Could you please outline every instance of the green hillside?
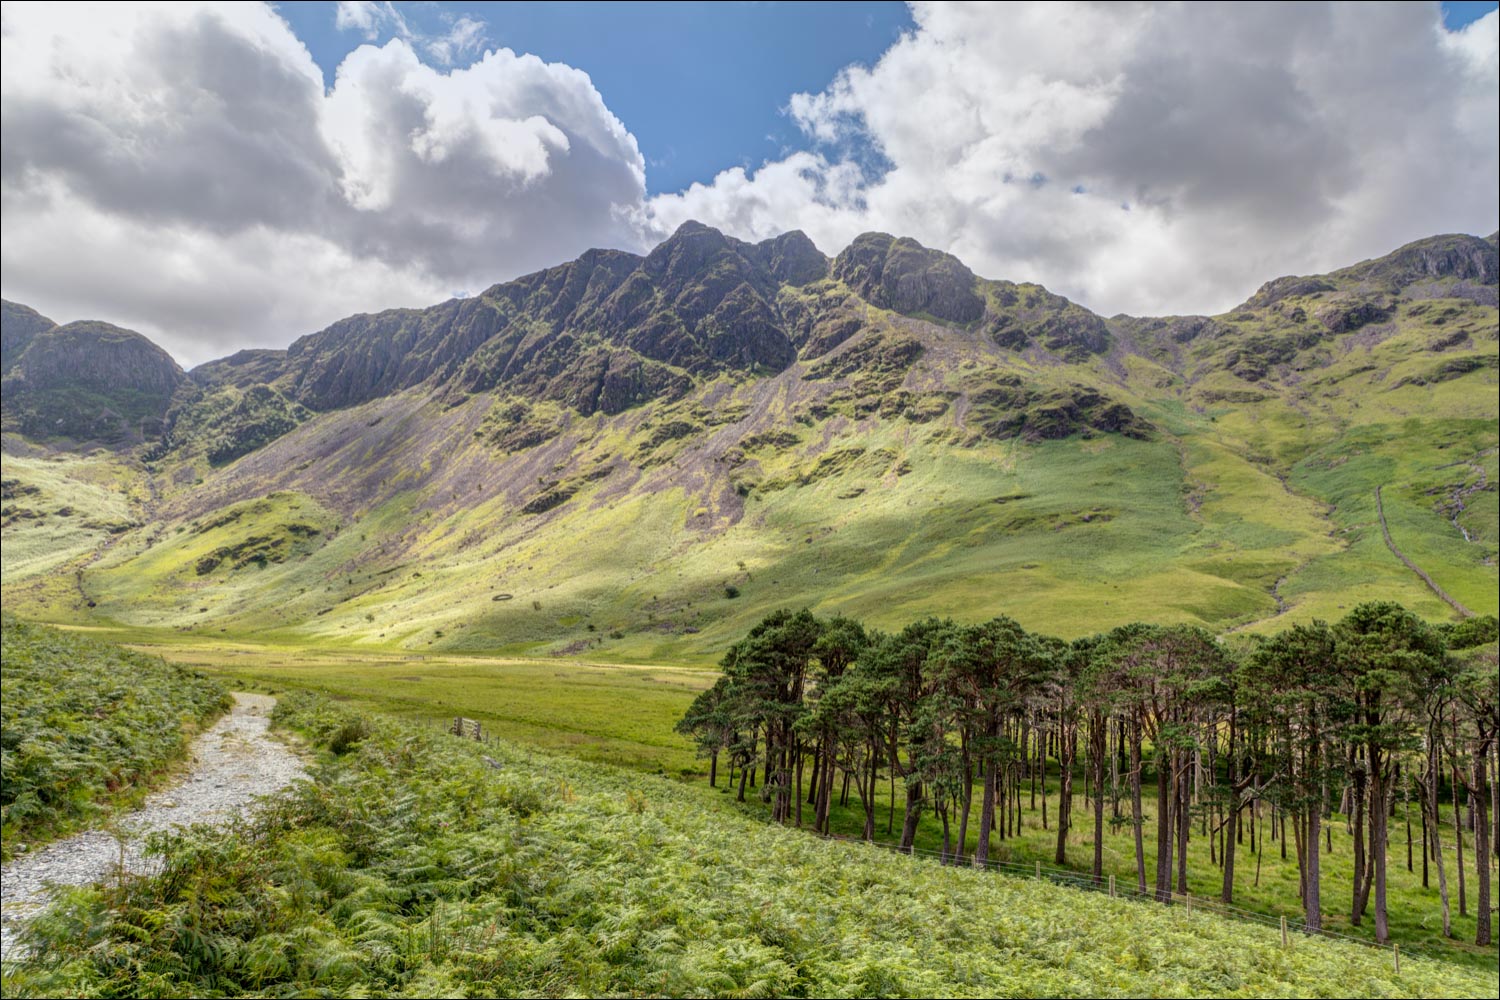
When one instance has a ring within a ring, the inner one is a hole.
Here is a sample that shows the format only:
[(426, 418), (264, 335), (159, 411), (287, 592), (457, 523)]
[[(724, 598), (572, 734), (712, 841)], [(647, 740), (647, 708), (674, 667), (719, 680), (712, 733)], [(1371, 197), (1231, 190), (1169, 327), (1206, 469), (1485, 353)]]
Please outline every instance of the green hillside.
[[(774, 607), (802, 604), (888, 626), (933, 612), (978, 620), (1003, 612), (1036, 629), (1071, 637), (1141, 618), (1231, 630), (1339, 614), (1362, 599), (1395, 599), (1430, 619), (1497, 612), (1496, 253), (1494, 239), (1440, 236), (1329, 275), (1273, 280), (1238, 308), (1218, 317), (1102, 318), (1037, 286), (978, 279), (953, 257), (872, 233), (830, 262), (797, 234), (752, 246), (690, 224), (645, 259), (607, 251), (432, 309), (352, 317), (281, 352), (246, 352), (200, 368), (175, 394), (161, 439), (115, 465), (131, 476), (107, 523), (139, 527), (52, 544), (59, 520), (6, 514), (6, 550), (51, 553), (6, 564), (6, 607), (47, 619), (418, 651), (585, 652), (615, 660), (712, 662), (730, 640)], [(6, 436), (6, 489), (56, 491), (67, 463), (38, 465), (26, 438)], [(1386, 545), (1375, 507), (1379, 487), (1392, 543), (1455, 602), (1448, 604)], [(262, 556), (229, 558), (200, 574), (199, 561), (215, 547)]]

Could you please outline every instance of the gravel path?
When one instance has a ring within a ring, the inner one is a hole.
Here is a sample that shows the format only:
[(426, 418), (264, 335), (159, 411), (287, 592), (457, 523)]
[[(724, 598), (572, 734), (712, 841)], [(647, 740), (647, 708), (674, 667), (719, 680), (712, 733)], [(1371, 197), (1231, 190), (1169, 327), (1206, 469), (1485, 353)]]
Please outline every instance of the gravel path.
[(46, 904), (48, 884), (79, 886), (100, 881), (110, 876), (121, 862), (132, 873), (149, 873), (152, 864), (141, 854), (144, 835), (179, 825), (223, 822), (256, 797), (269, 794), (306, 775), (300, 759), (267, 733), (274, 697), (235, 692), (233, 710), (195, 740), (191, 748), (193, 770), (182, 782), (151, 795), (140, 809), (116, 819), (119, 834), (90, 830), (13, 859), (0, 870), (0, 960), (20, 956), (11, 954), (18, 924)]

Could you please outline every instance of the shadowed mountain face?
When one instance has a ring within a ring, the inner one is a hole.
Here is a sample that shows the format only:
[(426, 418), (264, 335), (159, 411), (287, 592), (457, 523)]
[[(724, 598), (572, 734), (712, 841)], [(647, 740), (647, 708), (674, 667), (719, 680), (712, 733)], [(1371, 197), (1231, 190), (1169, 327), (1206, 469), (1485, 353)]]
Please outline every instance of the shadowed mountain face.
[(312, 409), (323, 410), (359, 403), (433, 379), (472, 392), (520, 386), (540, 398), (560, 402), (586, 415), (598, 411), (614, 414), (649, 400), (682, 395), (696, 380), (726, 372), (765, 374), (784, 370), (796, 354), (776, 300), (778, 290), (815, 281), (827, 273), (827, 261), (801, 232), (750, 245), (698, 224), (687, 224), (645, 258), (617, 251), (589, 251), (578, 260), (493, 287), (476, 298), (452, 301), (426, 310), (399, 310), (350, 318), (294, 343), (285, 357), (283, 378), (292, 396)]
[[(582, 414), (617, 414), (646, 402), (676, 399), (717, 376), (762, 377), (785, 371), (797, 358), (817, 358), (868, 327), (870, 308), (942, 326), (979, 330), (997, 346), (1020, 353), (1035, 349), (1076, 364), (1112, 349), (1107, 320), (1038, 286), (980, 280), (955, 257), (880, 233), (863, 234), (830, 263), (800, 231), (751, 245), (690, 222), (644, 258), (618, 251), (591, 250), (575, 261), (492, 287), (481, 295), (420, 310), (395, 310), (351, 317), (295, 342), (287, 352), (246, 351), (195, 369), (193, 380), (203, 386), (268, 384), (310, 410), (323, 411), (354, 405), (427, 383), (461, 392), (510, 391), (561, 404)], [(1448, 282), (1431, 290), (1492, 305), (1496, 280), (1494, 243), (1467, 236), (1444, 236), (1418, 242), (1387, 256), (1324, 277), (1282, 278), (1268, 283), (1237, 312), (1273, 310), (1285, 301), (1337, 291), (1313, 316), (1315, 326), (1332, 333), (1349, 332), (1385, 316), (1383, 300), (1407, 287)], [(1121, 318), (1134, 331), (1165, 329), (1167, 342), (1183, 343), (1216, 329), (1205, 317), (1146, 322)]]
[(897, 239), (883, 233), (867, 233), (857, 238), (834, 262), (834, 275), (872, 304), (906, 314), (927, 314), (939, 320), (962, 324), (972, 323), (984, 313), (984, 302), (976, 290), (977, 282), (972, 272), (954, 256), (925, 248), (910, 238)]
[(37, 335), (55, 326), (54, 322), (29, 307), (0, 299), (0, 376), (9, 372), (12, 365)]
[[(38, 329), (45, 320), (31, 310), (6, 302), (6, 342), (20, 347), (6, 369), (3, 382), (5, 424), (33, 437), (58, 437), (76, 440), (129, 443), (160, 437), (162, 420), (175, 393), (187, 381), (184, 372), (166, 352), (138, 333), (96, 321), (84, 321)], [(21, 320), (17, 334), (12, 335), (12, 312)]]
[(644, 258), (618, 251), (591, 250), (575, 261), (492, 287), (481, 295), (420, 310), (395, 310), (351, 317), (295, 342), (284, 356), (271, 352), (244, 352), (194, 371), (194, 380), (205, 386), (263, 381), (317, 412), (350, 406), (426, 383), (472, 392), (517, 390), (583, 413), (617, 414), (646, 402), (680, 398), (697, 385), (722, 375), (757, 378), (783, 372), (799, 357), (817, 357), (868, 326), (870, 308), (940, 325), (981, 326), (999, 345), (1019, 350), (1035, 345), (1070, 359), (1106, 351), (1110, 339), (1103, 319), (1038, 287), (981, 281), (955, 257), (883, 234), (863, 234), (831, 263), (800, 231), (751, 245), (697, 223), (688, 223)]
[[(1440, 235), (1326, 275), (1280, 277), (1222, 316), (1102, 317), (1037, 285), (979, 278), (954, 257), (884, 233), (863, 234), (831, 261), (797, 231), (752, 245), (691, 222), (644, 257), (606, 249), (435, 307), (350, 316), (281, 350), (245, 350), (184, 374), (143, 337), (96, 322), (57, 327), (24, 306), (5, 305), (6, 482), (17, 498), (6, 509), (7, 602), (52, 615), (61, 602), (130, 623), (456, 649), (579, 649), (610, 640), (622, 656), (705, 656), (769, 608), (802, 603), (896, 625), (921, 614), (1015, 615), (1030, 627), (1077, 635), (1139, 617), (1239, 628), (1286, 613), (1334, 618), (1352, 595), (1394, 597), (1438, 618), (1451, 612), (1372, 534), (1374, 487), (1383, 486), (1386, 518), (1447, 590), (1477, 610), (1495, 610), (1497, 349), (1496, 238)], [(71, 442), (113, 443), (109, 480), (155, 500), (128, 531), (127, 497), (99, 492), (100, 471), (69, 473), (56, 449)], [(40, 575), (77, 558), (81, 591), (58, 597)], [(66, 536), (58, 510), (99, 509)]]

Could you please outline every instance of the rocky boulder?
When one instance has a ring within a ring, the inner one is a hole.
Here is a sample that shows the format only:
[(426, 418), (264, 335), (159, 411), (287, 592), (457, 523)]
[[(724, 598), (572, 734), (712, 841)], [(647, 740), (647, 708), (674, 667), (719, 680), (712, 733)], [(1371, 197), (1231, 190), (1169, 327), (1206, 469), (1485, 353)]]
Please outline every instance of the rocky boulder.
[(1370, 323), (1382, 321), (1390, 315), (1391, 307), (1389, 302), (1379, 298), (1351, 297), (1335, 300), (1320, 308), (1313, 315), (1330, 333), (1338, 334), (1350, 332)]

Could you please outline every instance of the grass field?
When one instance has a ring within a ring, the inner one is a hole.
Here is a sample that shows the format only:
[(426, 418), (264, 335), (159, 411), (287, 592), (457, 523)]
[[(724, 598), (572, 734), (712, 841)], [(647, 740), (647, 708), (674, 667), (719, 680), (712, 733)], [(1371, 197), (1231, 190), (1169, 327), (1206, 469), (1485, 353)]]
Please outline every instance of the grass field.
[[(707, 789), (705, 764), (672, 728), (695, 696), (714, 681), (717, 672), (679, 667), (620, 664), (564, 658), (532, 659), (320, 649), (284, 644), (204, 641), (200, 638), (138, 631), (100, 632), (173, 662), (198, 669), (230, 686), (277, 692), (304, 690), (326, 695), (350, 710), (392, 716), (436, 728), (459, 716), (477, 719), (495, 737), (593, 762), (681, 778), (699, 793), (728, 808), (733, 796)], [(1448, 863), (1455, 941), (1441, 939), (1436, 866), (1431, 867), (1429, 889), (1421, 888), (1420, 815), (1415, 813), (1415, 873), (1406, 873), (1403, 812), (1399, 802), (1390, 845), (1390, 913), (1393, 938), (1407, 948), (1442, 955), (1480, 969), (1495, 967), (1497, 950), (1473, 947), (1475, 891), (1469, 871), (1469, 917), (1459, 916), (1455, 843), (1450, 818), (1442, 833)], [(1263, 841), (1266, 851), (1250, 853), (1248, 832), (1238, 855), (1236, 905), (1261, 913), (1299, 917), (1295, 854), (1283, 861), (1279, 842)], [(1327, 928), (1373, 941), (1373, 918), (1367, 916), (1361, 928), (1349, 927), (1347, 894), (1350, 847), (1341, 816), (1329, 822), (1333, 847), (1322, 868)], [(995, 843), (994, 858), (1052, 865), (1056, 833), (1042, 828), (1040, 806), (1031, 809), (1027, 795), (1022, 836)], [(1217, 899), (1221, 876), (1197, 827), (1190, 848), (1190, 883), (1195, 894)], [(1092, 853), (1092, 820), (1083, 798), (1082, 770), (1075, 778), (1075, 825), (1069, 841), (1069, 861), (1085, 870)], [(1127, 824), (1106, 835), (1105, 866), (1124, 885), (1134, 882), (1134, 856)], [(833, 830), (840, 836), (857, 839), (864, 819), (854, 794), (847, 806), (832, 809)], [(929, 810), (919, 828), (918, 848), (936, 852), (941, 846), (941, 825)], [(890, 805), (889, 786), (883, 779), (878, 788), (877, 834), (884, 839)], [(1048, 785), (1048, 815), (1056, 821), (1058, 782), (1054, 759)], [(1151, 841), (1152, 805), (1146, 802), (1148, 880), (1155, 868)], [(898, 837), (904, 793), (898, 780), (894, 835)], [(741, 809), (763, 819), (767, 808), (754, 799)], [(1473, 869), (1472, 838), (1466, 841), (1465, 861)]]
[(5, 498), (0, 513), (5, 525), (5, 556), (0, 568), (0, 582), (8, 586), (17, 581), (55, 573), (61, 566), (92, 554), (115, 535), (134, 526), (143, 482), (125, 460), (106, 452), (84, 457), (61, 454), (44, 457), (4, 454)]
[[(1383, 485), (1392, 534), (1406, 553), (1477, 614), (1496, 611), (1492, 430), (1477, 422), (1363, 429), (1313, 451), (1285, 474), (1247, 460), (1237, 448), (1205, 432), (1139, 442), (1117, 437), (955, 449), (887, 425), (860, 438), (865, 451), (834, 475), (797, 484), (805, 464), (789, 453), (762, 470), (794, 484), (746, 497), (737, 519), (709, 530), (694, 527), (698, 500), (679, 489), (574, 499), (542, 525), (483, 503), (436, 517), (421, 513), (420, 496), (399, 496), (355, 518), (302, 494), (285, 490), (172, 525), (162, 522), (119, 538), (97, 559), (62, 545), (54, 568), (7, 584), (6, 607), (47, 620), (176, 631), (210, 637), (414, 654), (553, 654), (627, 662), (711, 666), (737, 636), (774, 607), (804, 605), (890, 627), (930, 613), (977, 620), (1004, 613), (1035, 630), (1071, 638), (1135, 620), (1200, 623), (1221, 630), (1335, 616), (1361, 599), (1396, 599), (1434, 621), (1454, 614), (1386, 549), (1374, 517), (1374, 485)], [(1471, 492), (1459, 521), (1471, 540), (1435, 508), (1451, 490), (1479, 484), (1482, 471), (1490, 488)], [(30, 525), (21, 553), (45, 548)]]
[(234, 995), (1111, 996), (1488, 996), (1492, 972), (1408, 957), (1397, 974), (1389, 954), (1334, 941), (1301, 939), (1286, 948), (1272, 928), (960, 869), (788, 833), (703, 802), (702, 792), (673, 782), (503, 745), (486, 748), (385, 720), (358, 720), (313, 701), (288, 698), (276, 715), (321, 749), (314, 778), (259, 818), (225, 831), (200, 830), (165, 842), (162, 877), (73, 893), (59, 910), (34, 924), (32, 961), (6, 971), (6, 995)]
[(455, 716), (477, 719), (494, 736), (592, 761), (669, 774), (695, 773), (699, 766), (688, 743), (671, 730), (695, 695), (712, 684), (714, 676), (706, 671), (682, 667), (608, 664), (561, 658), (543, 660), (434, 654), (352, 652), (250, 643), (210, 643), (187, 637), (168, 643), (138, 642), (149, 634), (104, 632), (174, 663), (200, 670), (238, 688), (268, 691), (304, 690), (320, 693), (350, 708), (436, 726), (450, 724)]
[[(1441, 835), (1446, 859), (1454, 939), (1443, 939), (1436, 862), (1431, 863), (1428, 888), (1423, 888), (1420, 808), (1412, 804), (1414, 871), (1406, 871), (1405, 810), (1398, 800), (1397, 815), (1391, 822), (1388, 882), (1391, 937), (1404, 951), (1443, 957), (1481, 971), (1495, 972), (1500, 954), (1496, 947), (1480, 948), (1474, 945), (1476, 897), (1472, 834), (1465, 838), (1464, 855), (1468, 886), (1468, 916), (1459, 916), (1456, 846), (1449, 803)], [(1289, 843), (1285, 860), (1280, 839), (1273, 841), (1270, 808), (1262, 807), (1257, 852), (1251, 852), (1248, 810), (1243, 843), (1237, 848), (1235, 906), (1258, 913), (1301, 921), (1295, 846)], [(1331, 834), (1332, 850), (1323, 854), (1321, 876), (1326, 930), (1374, 942), (1373, 917), (1368, 910), (1359, 927), (1349, 925), (1352, 848), (1345, 817), (1336, 813), (1324, 826)], [(1047, 789), (1050, 830), (1042, 827), (1039, 788), (1036, 808), (1030, 807), (1029, 782), (1023, 782), (1022, 833), (1004, 840), (993, 839), (992, 860), (1051, 867), (1055, 862), (1056, 820), (1060, 786), (1054, 759)], [(1116, 875), (1117, 885), (1135, 887), (1135, 864), (1127, 795), (1121, 810), (1126, 822), (1112, 829), (1107, 805), (1104, 873)], [(1189, 885), (1193, 895), (1217, 901), (1222, 887), (1222, 871), (1210, 860), (1210, 847), (1196, 821), (1189, 847)], [(1074, 824), (1068, 839), (1068, 861), (1077, 870), (1089, 872), (1093, 849), (1092, 811), (1083, 795), (1083, 773), (1075, 774)], [(831, 811), (831, 827), (835, 835), (857, 840), (863, 830), (863, 813), (853, 792), (848, 807)], [(878, 789), (877, 838), (899, 841), (904, 790), (898, 784), (894, 827), (887, 833), (890, 801), (886, 785)], [(1154, 883), (1154, 808), (1148, 793), (1143, 812), (1147, 893)], [(919, 830), (916, 847), (925, 852), (941, 852), (941, 824), (929, 810)], [(977, 798), (967, 851), (977, 845)], [(764, 806), (745, 804), (752, 813), (768, 815)], [(1492, 877), (1500, 878), (1494, 855), (1490, 857)]]

